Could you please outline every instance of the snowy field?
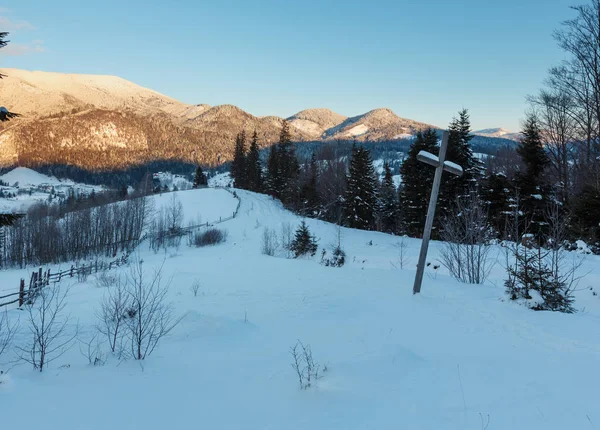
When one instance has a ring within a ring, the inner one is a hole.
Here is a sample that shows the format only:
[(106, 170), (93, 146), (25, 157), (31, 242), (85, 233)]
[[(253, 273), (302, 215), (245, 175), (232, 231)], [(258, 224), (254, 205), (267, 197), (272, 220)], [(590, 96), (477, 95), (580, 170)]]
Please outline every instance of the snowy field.
[[(219, 226), (229, 231), (226, 244), (196, 249), (182, 245), (178, 251), (154, 254), (143, 243), (138, 254), (146, 268), (159, 266), (165, 258), (165, 278), (172, 278), (168, 297), (183, 320), (144, 363), (110, 357), (104, 366), (91, 367), (76, 346), (40, 374), (27, 365), (13, 367), (0, 383), (0, 412), (3, 428), (80, 430), (129, 429), (157, 430), (202, 428), (215, 429), (296, 429), (337, 430), (360, 429), (494, 430), (523, 429), (591, 429), (600, 427), (598, 400), (600, 381), (600, 299), (589, 288), (600, 289), (600, 257), (586, 256), (582, 269), (586, 274), (577, 293), (576, 315), (532, 311), (506, 300), (503, 287), (504, 271), (498, 264), (486, 285), (463, 285), (450, 278), (443, 268), (434, 270), (440, 244), (433, 241), (421, 295), (411, 295), (420, 240), (405, 239), (410, 257), (404, 269), (399, 268), (398, 238), (380, 233), (341, 229), (341, 240), (348, 262), (342, 269), (319, 265), (320, 250), (314, 258), (297, 260), (261, 255), (261, 239), (265, 226), (280, 232), (283, 224), (295, 228), (300, 220), (268, 197), (238, 190), (242, 201), (238, 217)], [(94, 332), (94, 313), (106, 291), (90, 277), (86, 283), (74, 283), (66, 300), (72, 323), (79, 322), (80, 338), (88, 340)], [(179, 192), (188, 219), (216, 217), (227, 217), (237, 203), (226, 190), (203, 190)], [(298, 339), (311, 346), (315, 360), (327, 369), (315, 386), (300, 390), (289, 351)], [(337, 242), (337, 227), (323, 222), (306, 220), (323, 249)], [(24, 311), (10, 310), (9, 319), (22, 321), (16, 344), (29, 340)], [(0, 290), (13, 283), (22, 271), (0, 271)], [(198, 279), (201, 285), (197, 298), (189, 287)], [(160, 202), (171, 194), (154, 197)]]

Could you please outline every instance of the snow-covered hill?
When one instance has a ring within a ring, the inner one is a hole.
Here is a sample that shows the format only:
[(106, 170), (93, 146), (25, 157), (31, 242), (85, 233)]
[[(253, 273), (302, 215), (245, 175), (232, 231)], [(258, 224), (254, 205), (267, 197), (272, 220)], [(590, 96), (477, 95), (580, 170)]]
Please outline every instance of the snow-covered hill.
[[(574, 315), (532, 311), (506, 300), (503, 287), (504, 271), (498, 264), (485, 285), (463, 285), (451, 279), (443, 268), (435, 269), (441, 245), (433, 241), (422, 293), (414, 297), (411, 292), (420, 241), (373, 232), (341, 229), (341, 243), (347, 254), (347, 264), (340, 269), (319, 265), (320, 253), (338, 241), (338, 227), (312, 219), (305, 220), (320, 242), (317, 257), (296, 260), (263, 255), (260, 249), (265, 227), (279, 233), (301, 221), (267, 196), (237, 190), (242, 202), (236, 218), (218, 225), (230, 234), (224, 244), (199, 249), (183, 246), (176, 252), (153, 254), (144, 243), (138, 252), (148, 270), (164, 264), (164, 279), (171, 279), (168, 298), (183, 320), (144, 363), (110, 357), (104, 366), (92, 367), (75, 346), (41, 375), (24, 364), (1, 376), (0, 401), (3, 428), (46, 428), (101, 430), (112, 427), (151, 430), (204, 427), (214, 429), (296, 429), (335, 430), (400, 428), (425, 430), (536, 429), (553, 430), (593, 428), (600, 420), (596, 401), (600, 382), (600, 298), (593, 294), (600, 282), (600, 257), (586, 257)], [(91, 277), (85, 282), (72, 282), (66, 311), (71, 314), (70, 331), (79, 323), (79, 338), (87, 342), (94, 335), (95, 310), (105, 292)], [(226, 216), (235, 200), (224, 189), (177, 192), (188, 212), (212, 208), (211, 216)], [(289, 349), (299, 340), (311, 346), (312, 354), (323, 370), (321, 378), (308, 390), (299, 389)], [(0, 271), (0, 291), (12, 287), (28, 271)], [(30, 338), (23, 311), (10, 310), (10, 320), (22, 319), (17, 344)], [(398, 243), (405, 243), (408, 260), (400, 268)], [(196, 280), (202, 285), (196, 298), (189, 289)], [(494, 251), (501, 261), (501, 248)]]
[(501, 138), (518, 141), (522, 135), (520, 133), (510, 132), (512, 131), (502, 128), (488, 128), (490, 129), (485, 129), (474, 131), (472, 134), (480, 136), (496, 138)]
[(0, 181), (7, 185), (0, 185), (0, 212), (24, 212), (31, 205), (37, 202), (66, 198), (71, 192), (77, 195), (87, 195), (93, 192), (98, 192), (102, 191), (103, 187), (83, 184), (79, 184), (69, 180), (62, 180), (42, 174), (34, 170), (23, 167), (17, 167), (0, 176)]

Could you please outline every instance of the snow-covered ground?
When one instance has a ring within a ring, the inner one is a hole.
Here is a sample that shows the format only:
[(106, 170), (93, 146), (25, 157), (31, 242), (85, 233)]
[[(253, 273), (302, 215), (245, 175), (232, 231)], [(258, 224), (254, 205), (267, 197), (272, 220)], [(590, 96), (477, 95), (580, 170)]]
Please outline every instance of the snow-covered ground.
[(0, 176), (0, 180), (8, 186), (0, 186), (0, 212), (25, 212), (29, 206), (39, 201), (59, 200), (67, 197), (71, 191), (78, 195), (82, 194), (87, 195), (93, 192), (101, 192), (104, 187), (76, 183), (69, 180), (62, 180), (42, 174), (34, 170), (23, 167), (18, 167)]
[[(104, 430), (108, 428), (153, 430), (202, 428), (219, 429), (432, 429), (478, 430), (486, 429), (592, 429), (600, 425), (598, 405), (600, 348), (600, 298), (589, 289), (600, 285), (600, 257), (572, 254), (585, 259), (576, 305), (579, 312), (572, 315), (532, 311), (506, 300), (503, 287), (504, 271), (498, 264), (485, 285), (463, 285), (450, 278), (443, 268), (433, 269), (441, 245), (433, 241), (422, 293), (414, 297), (411, 292), (420, 240), (406, 239), (408, 262), (400, 269), (398, 237), (372, 232), (341, 229), (341, 240), (348, 262), (342, 269), (320, 266), (318, 257), (297, 260), (265, 256), (259, 251), (265, 226), (279, 232), (286, 223), (294, 227), (301, 221), (267, 196), (238, 191), (242, 202), (237, 218), (219, 225), (230, 234), (225, 244), (200, 249), (183, 247), (166, 257), (164, 279), (172, 278), (168, 297), (183, 320), (148, 359), (141, 363), (110, 358), (103, 367), (91, 367), (75, 346), (40, 375), (24, 364), (13, 368), (0, 383), (0, 412), (3, 428), (32, 428)], [(97, 287), (91, 277), (85, 282), (72, 285), (66, 310), (80, 326), (80, 339), (89, 340), (94, 330), (94, 312), (106, 290)], [(311, 346), (315, 360), (328, 368), (316, 385), (305, 391), (299, 388), (288, 349), (299, 340)], [(214, 210), (200, 217), (228, 216), (235, 201), (225, 190), (206, 190), (178, 192), (186, 211)], [(338, 229), (333, 225), (311, 219), (305, 221), (319, 239), (320, 249), (336, 244)], [(147, 268), (159, 266), (166, 255), (152, 253), (144, 243), (138, 252)], [(10, 310), (10, 320), (21, 319), (21, 329), (15, 341), (22, 344), (30, 338), (23, 311)], [(0, 271), (1, 290), (20, 276), (20, 271)], [(197, 298), (189, 288), (196, 279), (202, 284)]]

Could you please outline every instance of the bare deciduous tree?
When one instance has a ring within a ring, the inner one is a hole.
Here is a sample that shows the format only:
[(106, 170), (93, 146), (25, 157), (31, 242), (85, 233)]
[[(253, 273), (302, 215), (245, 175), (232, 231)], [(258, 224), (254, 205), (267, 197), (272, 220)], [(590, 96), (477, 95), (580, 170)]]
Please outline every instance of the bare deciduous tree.
[(279, 245), (275, 231), (267, 227), (265, 227), (263, 231), (261, 243), (261, 252), (266, 255), (271, 256), (275, 255), (279, 247)]
[(441, 253), (442, 264), (446, 267), (454, 278), (461, 282), (475, 284), (481, 284), (486, 280), (494, 263), (489, 255), (491, 248), (488, 243), (492, 237), (486, 211), (476, 193), (469, 193), (468, 196), (458, 198), (453, 209), (448, 214), (444, 221), (441, 237), (444, 242)]
[(174, 316), (172, 306), (165, 301), (168, 290), (168, 285), (162, 286), (162, 266), (156, 270), (147, 278), (143, 266), (143, 260), (138, 260), (132, 267), (127, 279), (126, 289), (127, 303), (127, 312), (126, 324), (128, 340), (130, 344), (132, 357), (137, 360), (143, 360), (153, 352), (158, 344), (182, 319)]
[(100, 308), (96, 313), (99, 322), (97, 326), (98, 331), (106, 337), (109, 344), (110, 350), (114, 353), (119, 351), (123, 348), (121, 344), (124, 325), (127, 317), (128, 301), (128, 295), (127, 295), (124, 281), (120, 278), (116, 278), (113, 286), (106, 290), (104, 297), (101, 303)]
[(62, 291), (58, 284), (40, 289), (34, 303), (27, 305), (27, 321), (32, 338), (30, 343), (23, 347), (17, 345), (17, 351), (20, 359), (32, 365), (36, 370), (43, 371), (49, 363), (59, 358), (73, 345), (78, 333), (78, 327), (69, 327), (70, 317), (65, 314), (66, 299), (69, 289)]
[(9, 349), (12, 344), (12, 341), (18, 328), (18, 321), (14, 323), (11, 323), (8, 316), (8, 312), (6, 309), (4, 312), (0, 312), (0, 357)]

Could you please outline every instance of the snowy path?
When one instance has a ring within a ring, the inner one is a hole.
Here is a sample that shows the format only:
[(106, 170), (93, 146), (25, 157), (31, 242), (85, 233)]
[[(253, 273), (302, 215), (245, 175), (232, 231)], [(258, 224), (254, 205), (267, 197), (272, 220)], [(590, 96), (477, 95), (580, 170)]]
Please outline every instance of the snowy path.
[[(187, 316), (142, 368), (137, 362), (112, 359), (103, 367), (89, 367), (76, 347), (40, 376), (25, 365), (13, 369), (0, 387), (0, 412), (3, 428), (49, 428), (99, 430), (114, 428), (161, 430), (169, 428), (252, 429), (432, 429), (481, 430), (480, 414), (491, 419), (488, 429), (584, 429), (600, 423), (597, 404), (600, 381), (600, 298), (583, 289), (578, 294), (577, 306), (586, 310), (574, 315), (533, 312), (503, 300), (502, 267), (495, 267), (490, 283), (482, 286), (463, 285), (429, 267), (420, 296), (413, 296), (411, 291), (419, 240), (407, 240), (412, 260), (405, 270), (395, 270), (390, 263), (397, 259), (396, 237), (378, 233), (342, 229), (342, 244), (348, 254), (348, 264), (340, 269), (322, 267), (315, 259), (291, 260), (261, 255), (260, 242), (264, 226), (280, 231), (282, 223), (291, 223), (294, 229), (300, 220), (268, 197), (240, 191), (241, 203), (238, 217), (220, 225), (230, 233), (227, 242), (214, 248), (191, 249), (184, 246), (165, 261), (166, 276), (173, 278), (169, 295), (179, 313)], [(299, 391), (288, 350), (299, 339), (311, 345), (316, 360), (329, 368), (315, 388)], [(69, 311), (80, 323), (83, 337), (91, 335), (95, 309), (104, 292), (90, 283), (75, 286), (69, 298)], [(230, 204), (218, 197), (187, 192), (178, 193), (187, 211)], [(336, 242), (338, 228), (325, 222), (306, 220), (324, 248)], [(590, 271), (581, 286), (598, 285), (600, 278), (600, 258), (588, 257), (584, 269)], [(159, 265), (165, 256), (141, 250), (146, 265)], [(199, 296), (194, 298), (188, 287), (198, 278), (202, 286)], [(440, 245), (434, 242), (431, 248), (433, 262)], [(23, 326), (19, 342), (28, 336)], [(0, 272), (1, 280), (12, 272)]]

